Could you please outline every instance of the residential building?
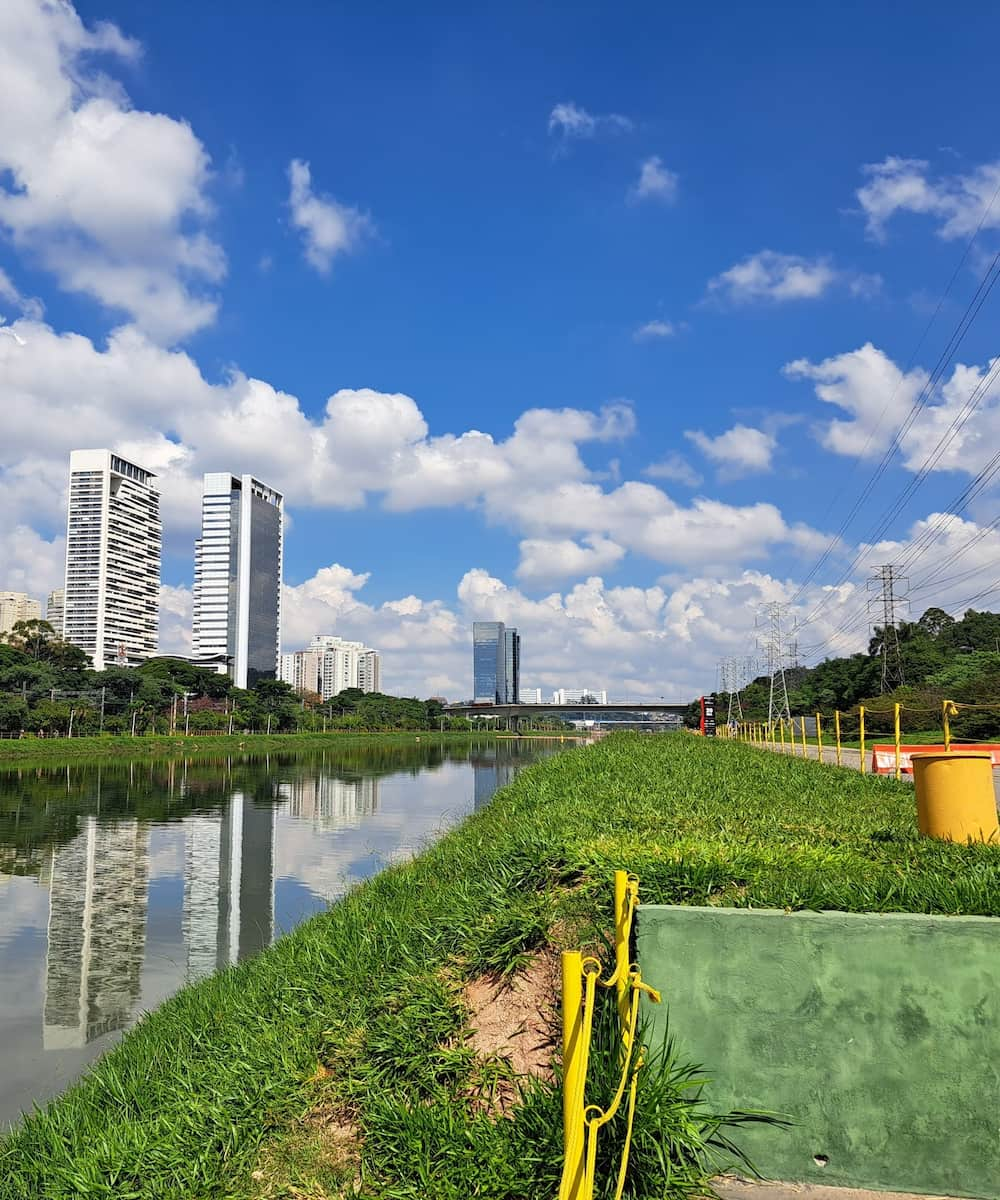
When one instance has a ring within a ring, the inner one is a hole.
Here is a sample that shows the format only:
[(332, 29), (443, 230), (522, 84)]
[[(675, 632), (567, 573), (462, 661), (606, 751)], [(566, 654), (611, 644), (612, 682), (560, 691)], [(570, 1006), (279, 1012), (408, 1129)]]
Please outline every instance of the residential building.
[(46, 612), (46, 620), (53, 628), (57, 636), (62, 637), (64, 625), (64, 589), (60, 588), (52, 591), (48, 594)]
[(230, 675), (237, 688), (252, 687), (257, 681), (277, 677), (279, 660), (283, 539), (283, 495), (248, 474), (237, 477), (223, 471), (204, 475), (201, 536), (196, 542), (193, 602), (193, 659), (225, 658), (230, 662)]
[(0, 635), (10, 632), (16, 623), (40, 618), (41, 614), (40, 604), (25, 593), (8, 591), (4, 592), (0, 591)]
[(334, 635), (315, 635), (306, 650), (282, 654), (279, 677), (300, 692), (307, 691), (318, 692), (325, 701), (348, 688), (371, 692), (380, 691), (380, 656), (378, 652), (360, 642), (346, 640)]
[(89, 655), (96, 671), (114, 665), (135, 666), (157, 652), (162, 531), (159, 494), (153, 482), (153, 473), (107, 449), (73, 451), (71, 455), (64, 600), (64, 637)]
[(358, 686), (364, 693), (381, 692), (380, 667), (380, 655), (372, 649), (364, 649), (359, 656)]
[(519, 698), (518, 702), (524, 704), (543, 704), (541, 688), (519, 688)]
[(309, 693), (321, 694), (322, 653), (318, 651), (299, 651), (280, 655), (279, 679), (290, 684), (298, 694)]
[(519, 698), (520, 642), (520, 637), (515, 627), (505, 628), (504, 635), (505, 669), (505, 703), (517, 703)]
[(552, 703), (560, 705), (581, 704), (607, 704), (607, 691), (590, 688), (568, 689), (564, 688), (553, 691)]

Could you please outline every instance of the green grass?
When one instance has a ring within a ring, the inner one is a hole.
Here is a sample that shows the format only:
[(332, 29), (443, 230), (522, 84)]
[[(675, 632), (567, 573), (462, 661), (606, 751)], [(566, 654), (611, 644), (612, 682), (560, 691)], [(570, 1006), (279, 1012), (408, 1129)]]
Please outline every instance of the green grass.
[(292, 752), (299, 749), (322, 748), (360, 740), (412, 741), (418, 738), (469, 739), (473, 737), (494, 736), (492, 732), (440, 732), (433, 730), (401, 730), (372, 733), (332, 731), (327, 733), (251, 734), (217, 735), (213, 734), (120, 736), (40, 739), (32, 737), (20, 739), (0, 739), (0, 765), (59, 765), (66, 762), (112, 758), (182, 758), (243, 753)]
[[(484, 969), (503, 972), (544, 941), (593, 941), (611, 926), (609, 886), (613, 868), (636, 870), (645, 902), (1000, 915), (1000, 849), (929, 842), (915, 832), (912, 787), (739, 746), (680, 735), (649, 737), (624, 734), (555, 756), (522, 772), (492, 803), (409, 864), (385, 871), (256, 958), (179, 993), (144, 1020), (78, 1086), (31, 1117), (0, 1146), (0, 1198), (18, 1198), (333, 1197), (356, 1182), (363, 1196), (387, 1200), (486, 1197), (502, 1200), (555, 1194), (560, 1152), (560, 1099), (553, 1087), (531, 1086), (514, 1120), (493, 1121), (475, 1101), (496, 1082), (497, 1066), (475, 1061), (464, 1041), (460, 982)], [(650, 1072), (642, 1093), (631, 1197), (689, 1197), (713, 1166), (709, 1142), (726, 1158), (727, 1120), (702, 1111), (681, 1049)], [(318, 1110), (356, 1128), (361, 1138), (358, 1161), (333, 1156), (310, 1113)]]

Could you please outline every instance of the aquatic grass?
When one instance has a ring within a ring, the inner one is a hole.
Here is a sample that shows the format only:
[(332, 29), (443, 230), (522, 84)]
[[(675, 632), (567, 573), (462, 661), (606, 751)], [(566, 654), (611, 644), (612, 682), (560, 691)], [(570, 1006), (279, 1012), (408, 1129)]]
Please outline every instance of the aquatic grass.
[[(291, 1196), (292, 1178), (336, 1195), (345, 1168), (323, 1158), (321, 1137), (311, 1157), (303, 1124), (320, 1104), (359, 1129), (357, 1178), (367, 1198), (488, 1196), (501, 1200), (552, 1192), (560, 1152), (558, 1103), (541, 1087), (529, 1089), (514, 1119), (491, 1120), (471, 1100), (485, 1077), (461, 1038), (457, 984), (483, 968), (506, 971), (541, 940), (574, 943), (611, 924), (610, 876), (618, 866), (639, 872), (644, 902), (1000, 915), (1000, 848), (933, 843), (916, 835), (912, 787), (732, 744), (684, 736), (616, 735), (591, 748), (570, 750), (524, 770), (491, 804), (406, 865), (392, 866), (255, 958), (183, 990), (145, 1018), (77, 1086), (27, 1119), (0, 1144), (0, 1198), (145, 1198)], [(634, 1195), (690, 1195), (713, 1126), (676, 1122), (666, 1158), (646, 1154)]]

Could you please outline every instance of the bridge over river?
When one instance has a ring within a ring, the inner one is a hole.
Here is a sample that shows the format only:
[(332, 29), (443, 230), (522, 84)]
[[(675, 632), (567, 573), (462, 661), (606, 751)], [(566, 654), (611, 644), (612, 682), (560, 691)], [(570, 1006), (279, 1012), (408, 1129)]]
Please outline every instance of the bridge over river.
[(601, 724), (618, 724), (647, 723), (659, 717), (672, 716), (680, 720), (689, 707), (688, 702), (629, 702), (602, 704), (567, 704), (545, 703), (492, 704), (458, 703), (447, 706), (445, 710), (450, 715), (473, 717), (486, 717), (509, 723), (514, 728), (520, 720), (545, 715), (556, 715), (568, 720), (586, 720)]

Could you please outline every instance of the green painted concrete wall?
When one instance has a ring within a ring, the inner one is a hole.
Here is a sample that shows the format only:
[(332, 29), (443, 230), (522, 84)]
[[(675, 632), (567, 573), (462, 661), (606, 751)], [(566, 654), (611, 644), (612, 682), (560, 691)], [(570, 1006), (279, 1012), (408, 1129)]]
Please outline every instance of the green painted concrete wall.
[(792, 1129), (756, 1126), (741, 1132), (738, 1139), (763, 1174), (770, 1179), (1000, 1199), (1000, 919), (890, 914), (801, 913), (642, 905), (637, 918), (638, 959), (645, 980), (664, 993), (664, 1005), (645, 1004), (652, 1046), (660, 1046), (667, 1016), (682, 1058), (703, 1064), (710, 1080), (704, 1098), (717, 1111), (752, 1108), (781, 1112), (797, 1122)]

